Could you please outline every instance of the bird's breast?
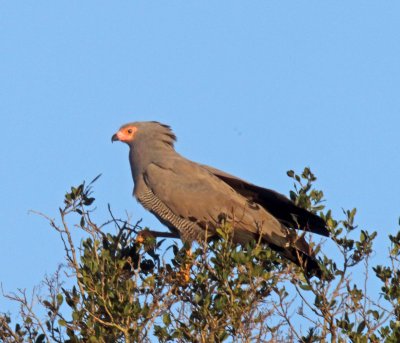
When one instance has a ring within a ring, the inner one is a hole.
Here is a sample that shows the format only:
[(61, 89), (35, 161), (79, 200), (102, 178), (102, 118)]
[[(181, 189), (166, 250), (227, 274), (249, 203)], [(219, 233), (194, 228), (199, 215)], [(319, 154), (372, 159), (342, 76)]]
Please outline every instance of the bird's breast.
[(200, 241), (204, 240), (205, 236), (205, 231), (199, 227), (196, 223), (189, 220), (181, 217), (172, 212), (172, 210), (165, 205), (150, 189), (146, 190), (136, 194), (136, 198), (143, 206), (145, 208), (155, 215), (163, 224), (167, 225), (167, 227), (176, 229), (180, 234), (183, 241), (191, 241), (195, 240)]

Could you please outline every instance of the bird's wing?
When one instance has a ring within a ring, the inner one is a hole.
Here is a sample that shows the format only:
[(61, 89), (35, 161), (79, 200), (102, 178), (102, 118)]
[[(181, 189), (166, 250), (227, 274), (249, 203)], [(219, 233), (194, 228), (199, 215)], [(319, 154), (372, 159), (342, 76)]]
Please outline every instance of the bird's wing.
[[(219, 216), (226, 213), (228, 221), (233, 221), (233, 240), (238, 243), (245, 243), (261, 235), (263, 240), (284, 256), (295, 263), (304, 267), (309, 275), (321, 275), (321, 271), (311, 248), (302, 236), (293, 236), (288, 229), (284, 228), (282, 224), (262, 206), (251, 203), (248, 198), (239, 193), (235, 184), (231, 185), (214, 173), (210, 169), (186, 160), (178, 160), (166, 167), (155, 163), (150, 164), (143, 175), (145, 184), (163, 204), (179, 217), (193, 221), (206, 223), (211, 234), (220, 222)], [(236, 182), (241, 180), (221, 172), (226, 177), (232, 178)]]
[(287, 236), (278, 220), (258, 205), (252, 206), (249, 201), (230, 186), (215, 176), (198, 164), (185, 160), (177, 159), (166, 167), (152, 162), (146, 169), (143, 177), (146, 184), (163, 204), (167, 206), (175, 215), (189, 220), (206, 223), (212, 227), (218, 227), (222, 215), (226, 215), (228, 220), (234, 222), (234, 240), (241, 243), (248, 241), (260, 233), (267, 242), (283, 247), (287, 245)]
[(227, 173), (206, 165), (201, 165), (203, 167), (229, 185), (239, 193), (264, 207), (267, 211), (277, 218), (280, 222), (286, 226), (313, 232), (325, 236), (329, 236), (325, 221), (318, 216), (304, 209), (297, 206), (289, 199), (283, 195), (275, 191), (257, 186)]

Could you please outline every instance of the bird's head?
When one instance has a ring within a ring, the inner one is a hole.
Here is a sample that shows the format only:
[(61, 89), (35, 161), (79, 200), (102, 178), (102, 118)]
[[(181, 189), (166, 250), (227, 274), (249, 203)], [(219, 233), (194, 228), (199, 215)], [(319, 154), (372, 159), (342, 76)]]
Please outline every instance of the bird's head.
[(175, 136), (168, 125), (165, 125), (155, 121), (149, 122), (137, 122), (129, 123), (124, 125), (112, 136), (111, 141), (120, 141), (132, 146), (138, 141), (146, 141), (147, 143), (154, 142), (152, 143), (159, 142), (173, 147), (176, 140)]
[(116, 141), (120, 141), (128, 144), (129, 145), (134, 141), (135, 137), (135, 135), (138, 130), (137, 126), (133, 123), (132, 124), (128, 124), (124, 125), (112, 136), (111, 140), (112, 142)]

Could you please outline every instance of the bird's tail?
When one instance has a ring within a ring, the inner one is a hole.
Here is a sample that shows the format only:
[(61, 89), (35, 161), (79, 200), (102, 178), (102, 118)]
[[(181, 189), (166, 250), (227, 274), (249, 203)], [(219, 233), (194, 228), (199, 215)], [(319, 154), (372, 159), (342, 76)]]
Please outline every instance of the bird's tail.
[(286, 258), (300, 267), (304, 270), (305, 276), (309, 278), (315, 276), (320, 279), (324, 277), (329, 280), (330, 276), (322, 270), (320, 265), (316, 258), (314, 250), (310, 246), (304, 238), (303, 236), (299, 236), (294, 231), (293, 235), (288, 235), (287, 237), (290, 242), (290, 246), (282, 247), (272, 245), (271, 247), (275, 250), (279, 252), (282, 256)]
[(279, 249), (281, 254), (288, 259), (300, 267), (304, 270), (305, 274), (308, 278), (315, 276), (320, 279), (323, 277), (324, 273), (322, 270), (320, 265), (315, 257), (309, 255), (304, 252), (293, 247), (289, 248)]

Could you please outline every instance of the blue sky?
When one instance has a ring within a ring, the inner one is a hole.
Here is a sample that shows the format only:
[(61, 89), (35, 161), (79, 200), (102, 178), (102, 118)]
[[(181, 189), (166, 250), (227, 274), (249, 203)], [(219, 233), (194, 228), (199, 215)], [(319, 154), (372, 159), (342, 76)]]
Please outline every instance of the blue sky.
[[(382, 238), (398, 229), (400, 152), (400, 3), (396, 1), (306, 2), (284, 1), (59, 1), (1, 1), (0, 6), (0, 114), (1, 118), (0, 153), (0, 262), (0, 281), (6, 291), (32, 287), (41, 281), (45, 273), (52, 273), (63, 259), (63, 248), (57, 236), (40, 217), (27, 213), (33, 208), (55, 218), (65, 192), (70, 186), (103, 174), (95, 186), (99, 221), (107, 218), (106, 207), (109, 202), (117, 215), (122, 216), (127, 212), (147, 225), (159, 229), (161, 225), (131, 197), (133, 185), (127, 158), (127, 146), (110, 143), (111, 136), (123, 123), (140, 120), (157, 120), (171, 125), (178, 137), (177, 150), (188, 158), (220, 168), (260, 185), (288, 194), (291, 185), (285, 171), (310, 166), (319, 178), (317, 185), (325, 191), (328, 206), (339, 216), (342, 208), (358, 207), (359, 226), (377, 230)], [(380, 239), (375, 261), (382, 262), (384, 241)], [(0, 297), (0, 311), (11, 310), (13, 306)]]

